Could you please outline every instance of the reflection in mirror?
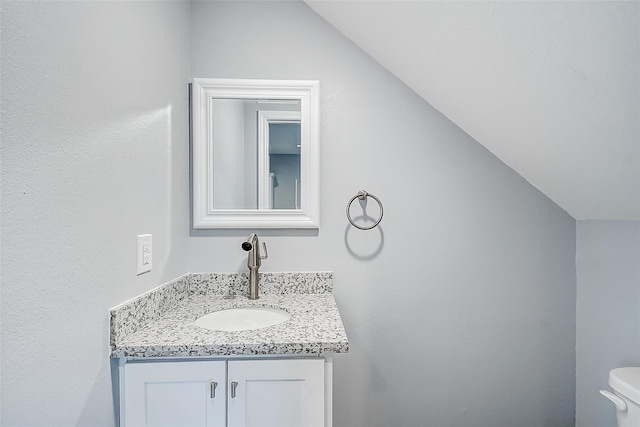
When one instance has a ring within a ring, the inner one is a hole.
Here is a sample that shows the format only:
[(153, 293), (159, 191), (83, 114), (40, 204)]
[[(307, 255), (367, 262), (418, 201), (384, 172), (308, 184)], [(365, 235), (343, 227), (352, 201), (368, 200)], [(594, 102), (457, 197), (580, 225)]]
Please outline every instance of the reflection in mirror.
[(296, 101), (271, 101), (232, 99), (213, 99), (213, 208), (218, 209), (300, 209), (300, 153), (301, 149), (300, 126), (300, 103)]
[(270, 185), (267, 195), (270, 199), (267, 203), (270, 208), (277, 209), (300, 209), (300, 189), (300, 124), (299, 120), (286, 122), (275, 122), (269, 124), (269, 139), (268, 143), (269, 151), (269, 173)]
[(195, 228), (318, 228), (318, 128), (318, 81), (243, 80), (224, 79), (192, 79), (193, 161), (193, 215)]
[(263, 209), (299, 209), (301, 175), (300, 170), (300, 151), (301, 147), (300, 132), (300, 113), (295, 111), (270, 111), (260, 110), (258, 114), (259, 129), (258, 142), (259, 163), (258, 168), (258, 208)]

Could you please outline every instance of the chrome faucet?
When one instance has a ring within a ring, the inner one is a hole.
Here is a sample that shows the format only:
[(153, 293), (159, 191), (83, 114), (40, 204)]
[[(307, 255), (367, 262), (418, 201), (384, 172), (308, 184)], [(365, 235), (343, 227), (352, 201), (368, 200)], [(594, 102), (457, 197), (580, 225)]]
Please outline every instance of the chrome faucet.
[(264, 251), (264, 257), (260, 252), (258, 236), (254, 233), (251, 233), (248, 237), (242, 244), (242, 249), (248, 252), (248, 258), (247, 265), (249, 269), (249, 299), (255, 300), (259, 298), (258, 292), (259, 290), (259, 268), (261, 265), (261, 260), (268, 258), (268, 254), (265, 242), (262, 242), (262, 246)]

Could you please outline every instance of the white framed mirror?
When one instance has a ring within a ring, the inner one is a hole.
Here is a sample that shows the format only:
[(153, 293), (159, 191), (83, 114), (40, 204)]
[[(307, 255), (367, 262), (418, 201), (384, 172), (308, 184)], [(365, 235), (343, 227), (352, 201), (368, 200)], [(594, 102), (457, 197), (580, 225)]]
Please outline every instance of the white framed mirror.
[(193, 228), (319, 228), (319, 82), (306, 80), (269, 80), (193, 78), (191, 86), (192, 129)]

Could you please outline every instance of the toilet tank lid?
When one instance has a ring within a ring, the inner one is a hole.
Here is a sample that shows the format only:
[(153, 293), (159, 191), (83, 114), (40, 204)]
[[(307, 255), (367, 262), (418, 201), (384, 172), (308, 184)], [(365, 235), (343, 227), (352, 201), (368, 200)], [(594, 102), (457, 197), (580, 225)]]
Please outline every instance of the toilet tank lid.
[(609, 376), (609, 384), (614, 390), (638, 404), (640, 405), (640, 367), (625, 367), (623, 368), (617, 368), (610, 371)]

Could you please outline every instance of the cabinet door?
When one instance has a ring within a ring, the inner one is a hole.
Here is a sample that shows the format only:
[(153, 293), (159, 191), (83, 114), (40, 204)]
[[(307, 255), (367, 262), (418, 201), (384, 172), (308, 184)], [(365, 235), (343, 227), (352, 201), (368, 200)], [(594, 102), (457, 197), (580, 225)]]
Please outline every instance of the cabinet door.
[(228, 361), (228, 427), (299, 427), (324, 426), (324, 359), (296, 359), (292, 360), (260, 360)]
[(124, 369), (124, 404), (121, 408), (125, 427), (141, 426), (166, 427), (196, 427), (225, 426), (226, 410), (226, 361), (207, 361), (181, 362), (161, 362), (127, 363)]

